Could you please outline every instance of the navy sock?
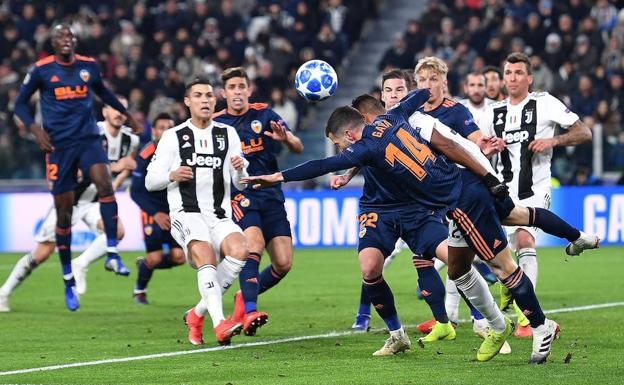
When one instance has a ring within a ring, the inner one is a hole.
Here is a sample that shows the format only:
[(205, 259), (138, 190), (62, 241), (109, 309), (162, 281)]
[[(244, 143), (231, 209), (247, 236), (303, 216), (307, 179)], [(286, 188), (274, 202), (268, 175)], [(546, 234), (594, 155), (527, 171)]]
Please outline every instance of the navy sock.
[(161, 260), (155, 267), (154, 265), (154, 269), (168, 269), (174, 266), (171, 260), (171, 257), (169, 253), (163, 253)]
[(449, 320), (446, 312), (444, 299), (445, 295), (445, 288), (440, 276), (434, 267), (434, 262), (430, 259), (426, 259), (421, 255), (415, 255), (411, 258), (418, 274), (418, 285), (423, 298), (430, 308), (435, 319), (441, 323), (447, 323)]
[(545, 318), (531, 282), (519, 266), (510, 276), (502, 280), (502, 282), (510, 291), (517, 304), (529, 320), (532, 327), (536, 327), (544, 324)]
[(107, 239), (108, 256), (111, 257), (117, 255), (117, 251), (116, 248), (118, 243), (117, 236), (117, 232), (118, 206), (114, 195), (106, 197), (102, 197), (99, 199), (100, 207), (100, 211), (102, 218)]
[(151, 278), (153, 273), (153, 269), (150, 269), (145, 262), (145, 260), (141, 260), (138, 264), (138, 274), (136, 283), (135, 287), (135, 291), (142, 291), (146, 290), (148, 284)]
[(475, 308), (462, 291), (458, 288), (457, 289), (457, 290), (460, 295), (464, 300), (466, 304), (469, 308), (471, 313), (471, 316), (476, 320), (480, 320), (484, 318), (482, 314)]
[(372, 279), (363, 279), (364, 286), (369, 297), (378, 314), (384, 321), (389, 330), (392, 331), (400, 329), (401, 325), (396, 309), (392, 292), (389, 286), (384, 279), (382, 275)]
[(55, 233), (56, 243), (60, 259), (62, 270), (63, 275), (66, 276), (72, 274), (71, 259), (71, 227), (60, 227), (56, 226)]
[(363, 283), (361, 289), (361, 291), (360, 302), (358, 310), (358, 314), (361, 315), (369, 315), (370, 317), (371, 311), (371, 301), (368, 295), (365, 287)]
[(573, 227), (560, 217), (548, 210), (540, 208), (529, 207), (529, 226), (535, 226), (547, 233), (572, 242), (576, 240), (581, 236), (579, 230)]
[(240, 286), (245, 305), (245, 313), (248, 313), (257, 310), (257, 299), (259, 292), (259, 283), (258, 272), (261, 258), (260, 254), (253, 252), (249, 253), (249, 254), (245, 264), (239, 275)]
[(259, 283), (260, 287), (259, 290), (259, 294), (264, 292), (276, 285), (283, 279), (285, 275), (281, 275), (274, 269), (272, 265), (270, 265), (261, 272), (259, 276)]

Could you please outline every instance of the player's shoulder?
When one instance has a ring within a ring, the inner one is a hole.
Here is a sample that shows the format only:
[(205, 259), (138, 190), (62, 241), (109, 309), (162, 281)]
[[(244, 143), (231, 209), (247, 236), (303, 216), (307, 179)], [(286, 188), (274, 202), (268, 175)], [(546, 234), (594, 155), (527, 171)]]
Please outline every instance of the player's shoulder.
[(221, 118), (222, 119), (228, 118), (227, 109), (225, 108), (219, 111), (215, 112), (212, 116), (213, 120)]
[(49, 55), (35, 62), (35, 68), (40, 68), (55, 62), (55, 58), (54, 55)]
[(122, 134), (129, 136), (132, 142), (138, 144), (139, 140), (140, 142), (140, 137), (136, 134), (132, 132), (132, 128), (124, 125), (121, 129)]
[(506, 99), (498, 101), (493, 101), (491, 102), (493, 103), (489, 104), (489, 108), (493, 110), (499, 108), (508, 106), (508, 100), (506, 97)]
[(249, 105), (249, 109), (252, 110), (261, 111), (266, 110), (270, 110), (270, 106), (266, 103), (252, 103), (250, 104)]
[(441, 105), (444, 108), (449, 108), (447, 109), (456, 108), (460, 108), (464, 107), (463, 105), (452, 99), (448, 98), (445, 97)]
[(561, 101), (554, 96), (547, 92), (543, 91), (544, 92), (532, 92), (529, 94), (529, 98), (536, 101), (538, 103), (542, 104), (561, 103)]
[(148, 143), (141, 149), (139, 153), (139, 157), (145, 160), (149, 158), (149, 157), (153, 155), (157, 147), (155, 141), (154, 143), (153, 141)]
[(229, 131), (229, 130), (233, 130), (236, 131), (234, 127), (233, 126), (222, 121), (214, 121), (213, 119), (213, 123), (214, 127), (218, 127), (223, 128)]
[(77, 54), (75, 54), (75, 60), (79, 62), (97, 63), (95, 59), (93, 57)]

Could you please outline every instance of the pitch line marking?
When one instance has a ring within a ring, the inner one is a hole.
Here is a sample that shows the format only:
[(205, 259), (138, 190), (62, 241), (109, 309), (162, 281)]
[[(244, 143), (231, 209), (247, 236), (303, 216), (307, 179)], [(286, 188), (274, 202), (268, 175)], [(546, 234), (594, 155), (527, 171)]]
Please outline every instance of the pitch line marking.
[[(100, 360), (48, 366), (7, 371), (0, 372), (0, 376), (2, 376), (40, 372), (79, 367), (128, 362), (168, 357), (188, 355), (218, 351), (270, 345), (301, 341), (339, 337), (357, 334), (361, 334), (363, 332), (345, 331), (336, 331), (323, 334), (293, 337), (272, 340), (238, 344), (234, 345), (219, 347), (214, 347), (192, 350), (169, 352), (127, 357)], [(545, 314), (562, 313), (606, 308), (624, 306), (624, 301), (572, 307), (553, 309), (544, 311)], [(405, 325), (403, 326), (410, 327), (415, 325)]]

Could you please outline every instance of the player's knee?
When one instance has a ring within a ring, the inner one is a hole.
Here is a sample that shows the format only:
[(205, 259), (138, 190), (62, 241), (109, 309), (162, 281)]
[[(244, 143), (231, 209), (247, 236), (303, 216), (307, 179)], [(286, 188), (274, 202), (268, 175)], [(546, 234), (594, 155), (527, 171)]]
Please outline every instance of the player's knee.
[(238, 260), (242, 261), (246, 260), (249, 253), (249, 249), (246, 243), (242, 242), (241, 243), (237, 243), (230, 246), (228, 253), (229, 256)]
[(179, 265), (184, 264), (186, 260), (183, 251), (180, 249), (173, 249), (171, 252), (170, 256), (172, 264), (176, 266)]
[(273, 268), (275, 269), (277, 273), (283, 276), (285, 275), (291, 270), (292, 266), (292, 258), (285, 258), (283, 259), (274, 261), (272, 264)]
[(69, 210), (59, 209), (61, 210), (57, 210), (57, 226), (60, 227), (66, 228), (71, 226), (71, 220), (72, 214), (70, 210)]
[(122, 240), (124, 238), (125, 234), (125, 230), (121, 225), (117, 230), (117, 238), (118, 240)]
[(250, 252), (254, 252), (260, 254), (262, 254), (265, 248), (265, 244), (262, 240), (252, 239), (248, 238), (248, 248)]
[(535, 240), (533, 236), (528, 231), (522, 230), (518, 230), (515, 235), (516, 237), (516, 247), (517, 249), (528, 248), (535, 248)]

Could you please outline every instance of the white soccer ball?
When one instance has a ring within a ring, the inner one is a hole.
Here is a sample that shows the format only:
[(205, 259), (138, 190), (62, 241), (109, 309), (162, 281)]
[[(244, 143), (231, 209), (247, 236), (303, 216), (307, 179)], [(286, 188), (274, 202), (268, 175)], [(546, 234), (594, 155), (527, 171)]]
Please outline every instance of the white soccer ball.
[(330, 64), (321, 60), (310, 60), (299, 67), (295, 77), (295, 86), (299, 94), (306, 99), (310, 101), (318, 101), (323, 100), (333, 95), (337, 89), (338, 79), (336, 73)]

